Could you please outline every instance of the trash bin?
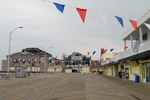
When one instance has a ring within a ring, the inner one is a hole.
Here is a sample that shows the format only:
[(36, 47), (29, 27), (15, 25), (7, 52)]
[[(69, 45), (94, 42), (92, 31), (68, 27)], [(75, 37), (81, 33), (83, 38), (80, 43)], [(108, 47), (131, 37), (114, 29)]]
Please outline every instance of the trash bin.
[(28, 73), (28, 77), (30, 77), (30, 73)]
[(139, 83), (140, 79), (139, 75), (136, 75), (135, 78), (135, 82), (138, 83)]
[(149, 82), (149, 76), (146, 76), (146, 82)]

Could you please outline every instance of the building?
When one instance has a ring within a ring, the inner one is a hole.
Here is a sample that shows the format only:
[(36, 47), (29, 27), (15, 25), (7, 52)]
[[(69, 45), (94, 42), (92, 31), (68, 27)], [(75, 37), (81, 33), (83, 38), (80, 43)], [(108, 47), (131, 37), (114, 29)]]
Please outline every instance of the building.
[(80, 65), (80, 64), (84, 66), (85, 65), (89, 66), (90, 64), (91, 57), (85, 57), (87, 56), (80, 54), (82, 53), (76, 52), (71, 53), (73, 54), (66, 56), (68, 57), (64, 57), (65, 65)]
[[(104, 53), (104, 49), (101, 49), (101, 66), (105, 65), (109, 66), (107, 64), (114, 62), (110, 59), (112, 58), (118, 53)], [(102, 67), (104, 68), (100, 67), (100, 71), (102, 71), (105, 75), (114, 76), (117, 74), (112, 75), (114, 74), (111, 72), (115, 70), (116, 69), (112, 67), (114, 66), (111, 66), (107, 67)]]
[[(45, 62), (48, 62), (48, 58), (51, 57), (52, 57), (52, 55), (38, 48), (25, 48), (24, 50), (23, 48), (21, 52), (17, 52), (17, 53), (10, 54), (10, 68), (13, 67), (15, 67), (19, 65), (22, 65), (27, 67), (27, 71), (30, 72), (44, 72), (44, 71), (47, 67), (48, 64)], [(2, 63), (2, 71), (7, 71), (7, 68), (8, 56), (6, 56), (7, 58), (7, 60), (3, 60)]]
[(64, 72), (69, 72), (70, 74), (70, 70), (71, 68), (72, 72), (79, 72), (84, 71), (85, 73), (90, 72), (90, 68), (89, 65), (90, 67), (91, 57), (85, 57), (87, 56), (80, 54), (82, 53), (76, 52), (71, 53), (73, 54), (66, 56), (68, 57), (64, 57), (65, 69), (67, 70)]
[[(113, 61), (115, 62), (108, 63), (103, 65), (103, 69), (106, 69), (108, 66), (110, 70), (109, 69), (108, 73), (104, 73), (107, 75), (114, 76), (116, 76), (116, 72), (119, 76), (120, 71), (121, 73), (121, 77), (127, 79), (134, 81), (135, 81), (137, 76), (139, 76), (139, 82), (144, 82), (142, 83), (150, 82), (150, 32), (149, 28), (145, 25), (145, 23), (150, 24), (150, 11), (148, 11), (144, 16), (137, 21), (137, 31), (136, 33), (133, 27), (132, 27), (123, 34), (122, 38), (124, 41), (124, 47), (128, 46), (129, 48), (125, 50), (124, 51), (119, 53), (109, 60)], [(130, 42), (130, 46), (126, 44), (128, 40)]]
[(101, 65), (103, 65), (112, 61), (110, 59), (114, 57), (114, 55), (118, 54), (116, 53), (104, 53), (104, 49), (101, 49)]

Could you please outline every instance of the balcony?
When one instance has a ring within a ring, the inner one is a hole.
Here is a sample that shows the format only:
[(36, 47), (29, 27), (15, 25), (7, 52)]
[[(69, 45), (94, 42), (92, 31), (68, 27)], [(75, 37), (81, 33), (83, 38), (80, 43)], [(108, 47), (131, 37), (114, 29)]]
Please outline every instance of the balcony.
[(133, 48), (130, 48), (124, 51), (119, 53), (112, 58), (111, 59), (112, 61), (116, 61), (124, 59), (129, 57), (134, 56), (138, 54), (140, 54), (150, 50), (150, 40), (146, 41), (138, 46), (137, 47), (133, 46)]

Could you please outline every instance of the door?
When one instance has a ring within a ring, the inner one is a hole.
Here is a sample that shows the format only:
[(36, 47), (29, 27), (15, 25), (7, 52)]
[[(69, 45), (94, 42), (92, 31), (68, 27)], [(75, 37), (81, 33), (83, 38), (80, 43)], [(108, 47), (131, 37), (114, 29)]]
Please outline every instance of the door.
[(146, 82), (150, 82), (150, 67), (146, 67)]
[(147, 63), (146, 66), (146, 82), (150, 82), (150, 63)]

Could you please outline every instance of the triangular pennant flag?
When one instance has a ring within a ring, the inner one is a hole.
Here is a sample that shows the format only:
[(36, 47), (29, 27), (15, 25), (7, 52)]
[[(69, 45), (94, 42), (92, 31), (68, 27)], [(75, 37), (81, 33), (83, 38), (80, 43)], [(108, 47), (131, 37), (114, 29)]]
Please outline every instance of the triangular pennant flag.
[(108, 23), (108, 16), (106, 14), (102, 13), (98, 13), (98, 14), (105, 25), (106, 27)]
[(38, 58), (37, 57), (36, 62), (38, 62)]
[(85, 20), (86, 14), (87, 9), (76, 8), (76, 9), (78, 12), (84, 24)]
[(53, 60), (54, 58), (55, 57), (50, 58)]
[(123, 23), (123, 19), (121, 17), (115, 16), (115, 17), (121, 25), (123, 27), (124, 27)]
[(150, 24), (144, 23), (146, 27), (150, 30)]
[(127, 45), (125, 48), (124, 46), (124, 50), (125, 50), (129, 47)]
[(72, 57), (75, 57), (75, 55), (74, 53)]
[(65, 5), (60, 4), (56, 3), (53, 3), (60, 12), (63, 13)]
[(109, 51), (112, 52), (114, 49), (113, 48)]
[(93, 56), (96, 52), (97, 51), (93, 51)]
[(88, 52), (87, 56), (91, 55), (90, 54), (90, 52)]
[(104, 50), (104, 53), (108, 52), (107, 51), (107, 50), (108, 49)]
[(57, 59), (57, 56), (54, 58)]
[(137, 22), (133, 20), (129, 20), (135, 30), (136, 33), (137, 31)]

